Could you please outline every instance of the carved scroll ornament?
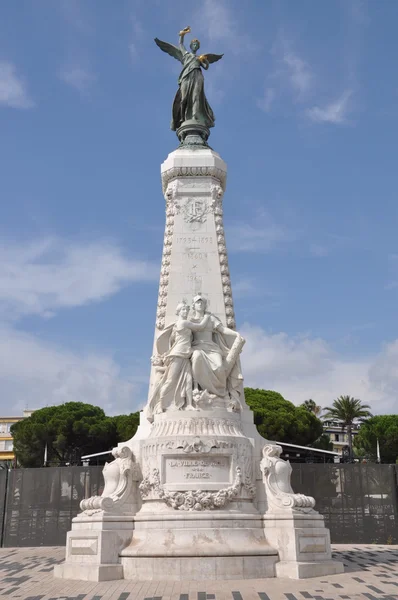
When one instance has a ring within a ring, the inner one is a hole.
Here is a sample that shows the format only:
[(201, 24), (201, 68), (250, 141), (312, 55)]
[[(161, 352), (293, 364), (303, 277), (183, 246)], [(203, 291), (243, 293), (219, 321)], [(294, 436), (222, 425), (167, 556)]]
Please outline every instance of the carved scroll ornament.
[(269, 509), (272, 511), (278, 511), (289, 509), (293, 509), (299, 512), (314, 512), (315, 501), (312, 497), (294, 493), (290, 481), (292, 469), (289, 461), (285, 461), (279, 457), (283, 449), (275, 444), (266, 444), (263, 449), (263, 458), (261, 461), (260, 466), (263, 477)]
[(82, 500), (80, 504), (81, 509), (85, 515), (90, 515), (101, 512), (122, 513), (126, 512), (126, 503), (131, 497), (133, 482), (140, 480), (140, 471), (139, 466), (135, 461), (134, 456), (129, 447), (125, 446), (120, 448), (114, 448), (112, 453), (115, 458), (113, 462), (105, 464), (103, 471), (105, 483), (104, 489), (101, 496), (95, 496)]

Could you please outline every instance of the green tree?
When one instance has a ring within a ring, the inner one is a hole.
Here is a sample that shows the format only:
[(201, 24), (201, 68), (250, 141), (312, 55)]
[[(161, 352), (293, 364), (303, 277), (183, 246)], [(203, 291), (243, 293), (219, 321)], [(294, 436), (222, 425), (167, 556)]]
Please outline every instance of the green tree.
[(323, 431), (322, 423), (313, 413), (284, 399), (282, 395), (274, 391), (249, 388), (245, 388), (245, 395), (247, 403), (254, 413), (254, 421), (260, 434), (267, 439), (277, 441), (301, 445), (308, 445), (312, 443), (320, 437)]
[(354, 425), (362, 422), (372, 416), (368, 409), (370, 408), (368, 405), (364, 404), (358, 399), (345, 395), (334, 400), (332, 406), (324, 408), (323, 421), (336, 421), (341, 427), (347, 431), (348, 439), (349, 456), (352, 457), (353, 440), (352, 431)]
[(301, 404), (301, 408), (302, 407), (310, 412), (311, 412), (316, 415), (318, 418), (322, 411), (322, 407), (316, 404), (316, 402), (312, 399), (308, 399)]
[(360, 455), (373, 460), (377, 460), (377, 440), (379, 440), (380, 454), (381, 462), (386, 463), (395, 463), (398, 456), (398, 415), (378, 415), (369, 419), (363, 423), (354, 439), (354, 445)]
[(106, 417), (104, 411), (99, 407), (79, 402), (69, 402), (64, 404), (45, 408), (37, 410), (28, 418), (15, 423), (11, 429), (14, 441), (14, 447), (17, 460), (22, 467), (39, 467), (43, 465), (45, 447), (47, 446), (47, 460), (51, 464), (77, 463), (82, 455), (93, 453), (114, 447), (118, 442), (117, 424), (113, 418)]
[(322, 433), (320, 437), (311, 444), (311, 447), (328, 451), (333, 451), (333, 443), (330, 438), (329, 434), (326, 433)]
[(139, 424), (140, 416), (140, 412), (136, 412), (128, 415), (119, 415), (112, 418), (116, 426), (117, 436), (119, 442), (127, 441), (132, 438), (135, 434)]

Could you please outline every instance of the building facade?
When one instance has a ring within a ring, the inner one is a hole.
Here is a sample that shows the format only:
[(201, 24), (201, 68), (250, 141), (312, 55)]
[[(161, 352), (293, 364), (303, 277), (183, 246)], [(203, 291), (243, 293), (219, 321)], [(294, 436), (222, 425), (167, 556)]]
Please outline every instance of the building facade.
[(15, 459), (15, 456), (13, 446), (13, 440), (11, 432), (11, 427), (14, 423), (18, 422), (23, 419), (31, 416), (31, 414), (35, 411), (26, 409), (23, 412), (23, 416), (5, 417), (0, 417), (0, 462), (12, 463)]
[[(342, 426), (339, 423), (331, 421), (324, 421), (324, 433), (330, 436), (330, 439), (333, 444), (333, 452), (338, 452), (341, 456), (343, 453), (343, 448), (348, 445), (348, 435), (346, 429), (343, 430)], [(352, 432), (353, 439), (358, 433), (359, 431), (359, 425), (353, 425)]]

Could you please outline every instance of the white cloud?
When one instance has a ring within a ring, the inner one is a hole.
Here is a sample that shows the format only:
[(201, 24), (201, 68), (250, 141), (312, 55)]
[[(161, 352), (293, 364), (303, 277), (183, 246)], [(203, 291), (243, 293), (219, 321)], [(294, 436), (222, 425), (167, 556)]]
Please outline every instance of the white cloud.
[(294, 103), (306, 101), (314, 86), (315, 77), (312, 69), (308, 62), (302, 58), (294, 48), (292, 40), (287, 37), (282, 29), (277, 35), (276, 39), (272, 46), (270, 53), (272, 57), (272, 61), (266, 81), (264, 97), (257, 99), (257, 106), (266, 113), (270, 112), (271, 108), (276, 104), (275, 101), (278, 97), (278, 106), (288, 103)]
[(125, 374), (111, 356), (97, 352), (91, 353), (77, 353), (58, 346), (47, 343), (35, 337), (8, 327), (0, 327), (0, 380), (1, 394), (0, 405), (1, 415), (20, 415), (25, 407), (36, 408), (71, 401), (79, 401), (101, 406), (107, 414), (118, 414), (137, 410), (137, 401), (143, 403), (145, 391), (139, 386), (140, 379), (133, 372)]
[(134, 15), (131, 16), (132, 32), (132, 38), (129, 44), (129, 50), (131, 59), (134, 64), (138, 61), (140, 54), (140, 45), (145, 35), (145, 32), (141, 23)]
[(274, 88), (269, 87), (265, 89), (265, 90), (263, 98), (257, 100), (257, 106), (265, 112), (270, 112), (271, 108), (272, 105), (276, 96), (276, 92)]
[(209, 79), (206, 83), (206, 95), (209, 101), (212, 106), (220, 104), (223, 100), (225, 96), (225, 91), (218, 86), (213, 80)]
[(203, 15), (203, 22), (206, 23), (207, 33), (210, 40), (217, 40), (228, 39), (234, 36), (236, 26), (233, 20), (232, 14), (223, 0), (205, 0), (201, 5), (201, 11)]
[(239, 279), (239, 278), (234, 282), (233, 289), (234, 298), (256, 295), (257, 287), (254, 281), (250, 279), (245, 278)]
[(56, 4), (63, 18), (69, 26), (79, 34), (84, 35), (88, 35), (93, 33), (93, 24), (92, 26), (93, 19), (91, 14), (87, 10), (87, 3), (86, 5), (78, 0), (59, 0)]
[(330, 248), (329, 248), (323, 244), (313, 243), (311, 243), (309, 248), (310, 252), (313, 256), (320, 257), (324, 257), (329, 255), (330, 253)]
[(26, 109), (31, 108), (35, 105), (28, 93), (26, 85), (23, 79), (17, 74), (15, 66), (11, 63), (3, 60), (4, 61), (0, 61), (0, 105), (13, 108)]
[(352, 94), (352, 90), (347, 90), (335, 101), (330, 103), (323, 107), (315, 106), (309, 109), (307, 109), (306, 114), (312, 121), (319, 123), (325, 123), (342, 124), (347, 122), (347, 114), (349, 110), (349, 101)]
[(242, 356), (242, 362), (246, 386), (273, 389), (279, 392), (286, 398), (298, 404), (309, 398), (313, 398), (321, 406), (330, 405), (335, 398), (343, 394), (348, 394), (358, 398), (372, 406), (373, 412), (380, 413), (396, 412), (396, 399), (398, 395), (398, 340), (386, 345), (377, 355), (359, 358), (347, 358), (337, 354), (325, 340), (306, 336), (291, 337), (284, 333), (271, 334), (258, 327), (245, 324), (240, 331), (247, 341)]
[(283, 63), (288, 67), (288, 76), (292, 87), (299, 97), (303, 96), (310, 88), (313, 77), (312, 73), (308, 64), (296, 54), (291, 51), (283, 53)]
[[(238, 55), (248, 50), (252, 50), (254, 45), (250, 38), (245, 34), (241, 30), (228, 3), (224, 0), (205, 0), (200, 4), (200, 8), (196, 13), (194, 20), (197, 28), (204, 33), (210, 42), (223, 42), (223, 48), (228, 47), (228, 51)], [(218, 52), (217, 48), (210, 49), (211, 52)]]
[(33, 314), (48, 316), (60, 308), (79, 306), (103, 299), (115, 293), (132, 282), (157, 280), (159, 274), (157, 265), (124, 256), (121, 250), (117, 245), (104, 241), (89, 243), (76, 243), (56, 238), (46, 238), (27, 243), (13, 243), (0, 245), (0, 316), (4, 318), (15, 318), (22, 315)]
[(392, 253), (388, 255), (388, 268), (390, 273), (390, 277), (389, 281), (385, 284), (384, 289), (388, 290), (392, 290), (398, 288), (398, 254)]
[(257, 220), (257, 224), (253, 225), (248, 223), (233, 223), (227, 226), (227, 241), (229, 251), (234, 252), (269, 252), (277, 246), (281, 244), (294, 241), (296, 237), (295, 233), (276, 223), (267, 215), (260, 215)]
[(80, 65), (74, 65), (63, 68), (59, 73), (59, 76), (62, 81), (68, 85), (76, 89), (79, 93), (86, 96), (92, 86), (96, 81), (97, 78), (95, 74), (90, 71), (89, 69), (85, 68)]

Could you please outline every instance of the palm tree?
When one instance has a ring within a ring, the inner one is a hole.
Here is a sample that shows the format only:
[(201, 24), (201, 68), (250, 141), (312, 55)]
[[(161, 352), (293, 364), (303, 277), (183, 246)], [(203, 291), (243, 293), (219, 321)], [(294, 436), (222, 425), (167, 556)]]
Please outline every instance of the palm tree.
[(341, 396), (333, 401), (333, 406), (324, 408), (323, 421), (338, 421), (343, 430), (346, 429), (348, 436), (349, 457), (352, 458), (352, 430), (354, 425), (359, 422), (360, 423), (373, 415), (369, 411), (370, 406), (364, 404), (358, 399), (345, 395), (347, 396)]
[(311, 412), (316, 416), (318, 417), (322, 411), (322, 407), (316, 404), (316, 402), (312, 399), (308, 399), (303, 402), (301, 406), (307, 410), (307, 411)]

